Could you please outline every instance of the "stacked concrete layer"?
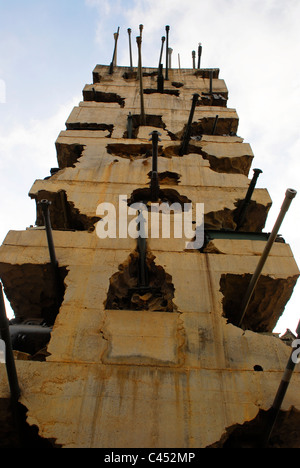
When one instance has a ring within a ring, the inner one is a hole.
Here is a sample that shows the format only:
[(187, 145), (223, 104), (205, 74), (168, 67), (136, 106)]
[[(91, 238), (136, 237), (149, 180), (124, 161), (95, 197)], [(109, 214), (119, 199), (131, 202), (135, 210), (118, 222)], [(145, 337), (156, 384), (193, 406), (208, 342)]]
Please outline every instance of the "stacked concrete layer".
[[(51, 215), (54, 241), (59, 266), (66, 269), (64, 298), (53, 328), (45, 362), (32, 362), (29, 355), (16, 362), (22, 392), (20, 401), (28, 408), (28, 423), (37, 425), (41, 436), (67, 447), (206, 447), (218, 442), (230, 427), (255, 419), (260, 410), (268, 410), (272, 403), (291, 349), (275, 336), (241, 329), (232, 323), (232, 311), (242, 299), (242, 292), (255, 269), (266, 242), (265, 238), (254, 238), (263, 227), (271, 201), (265, 189), (255, 189), (243, 231), (251, 231), (254, 237), (212, 239), (202, 251), (186, 250), (186, 239), (147, 239), (152, 264), (170, 274), (174, 290), (172, 312), (152, 309), (145, 303), (145, 310), (118, 310), (105, 308), (110, 286), (128, 268), (137, 246), (135, 239), (99, 239), (97, 235), (97, 207), (102, 202), (118, 203), (121, 194), (125, 201), (135, 192), (149, 187), (151, 164), (151, 147), (149, 132), (160, 130), (158, 170), (161, 175), (161, 190), (171, 190), (176, 199), (204, 203), (206, 228), (235, 231), (237, 209), (244, 198), (249, 184), (248, 175), (253, 157), (250, 146), (235, 134), (238, 122), (236, 111), (223, 106), (228, 90), (214, 69), (213, 90), (218, 105), (207, 105), (210, 84), (209, 71), (169, 70), (169, 81), (165, 83), (165, 90), (179, 91), (179, 95), (144, 93), (146, 115), (162, 116), (137, 127), (133, 140), (126, 138), (128, 112), (139, 116), (140, 108), (139, 84), (129, 69), (118, 67), (109, 76), (108, 67), (97, 66), (94, 71), (94, 84), (84, 88), (85, 101), (73, 110), (56, 143), (60, 170), (48, 179), (35, 181), (29, 195), (38, 201), (45, 197), (52, 200)], [(21, 232), (9, 232), (0, 251), (0, 275), (18, 318), (43, 317), (43, 304), (33, 303), (33, 297), (45, 298), (50, 279), (41, 282), (42, 268), (50, 264), (45, 232), (40, 226)], [(251, 306), (249, 323), (254, 330), (271, 331), (284, 309), (300, 273), (288, 244), (275, 242), (263, 272), (262, 281)], [(187, 155), (179, 157), (178, 150), (189, 114), (192, 95), (195, 91), (201, 95), (200, 106), (196, 108), (193, 124), (194, 130)], [(297, 367), (284, 402), (283, 410), (300, 409), (299, 391), (300, 373)], [(144, 89), (155, 91), (157, 78), (153, 69), (144, 69)], [(0, 398), (8, 398), (8, 386), (3, 370), (0, 383)], [(210, 134), (216, 114), (220, 117), (222, 134)], [(37, 224), (41, 225), (41, 213), (37, 210)]]

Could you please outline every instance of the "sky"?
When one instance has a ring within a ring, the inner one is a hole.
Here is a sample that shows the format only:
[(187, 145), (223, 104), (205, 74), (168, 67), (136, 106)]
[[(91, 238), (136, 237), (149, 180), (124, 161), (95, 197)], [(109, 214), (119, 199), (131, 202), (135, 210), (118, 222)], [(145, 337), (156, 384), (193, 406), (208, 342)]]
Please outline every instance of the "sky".
[[(298, 191), (279, 231), (291, 247), (297, 263), (300, 267), (300, 246), (299, 242), (300, 222), (300, 185), (299, 181), (300, 159), (300, 27), (300, 0), (190, 0), (186, 2), (177, 0), (0, 0), (0, 245), (9, 230), (22, 230), (35, 223), (35, 202), (28, 197), (28, 192), (36, 179), (42, 179), (50, 174), (50, 168), (57, 167), (55, 142), (73, 108), (82, 100), (82, 90), (84, 85), (92, 82), (92, 72), (97, 63), (107, 65), (111, 62), (114, 43), (113, 35), (120, 26), (117, 60), (119, 65), (129, 65), (127, 28), (132, 28), (133, 65), (137, 66), (137, 53), (135, 37), (139, 35), (139, 25), (143, 23), (143, 66), (157, 67), (162, 37), (165, 33), (165, 26), (170, 25), (169, 46), (173, 49), (172, 66), (177, 67), (179, 53), (181, 68), (192, 68), (192, 50), (196, 50), (200, 41), (203, 47), (201, 67), (220, 68), (220, 78), (224, 79), (229, 90), (228, 107), (236, 109), (239, 116), (238, 135), (251, 145), (255, 157), (249, 177), (256, 166), (263, 171), (257, 183), (257, 188), (267, 188), (273, 202), (264, 231), (271, 232), (288, 187)], [(289, 327), (294, 333), (300, 317), (300, 279), (274, 332), (283, 333)], [(9, 316), (9, 305), (6, 301)]]

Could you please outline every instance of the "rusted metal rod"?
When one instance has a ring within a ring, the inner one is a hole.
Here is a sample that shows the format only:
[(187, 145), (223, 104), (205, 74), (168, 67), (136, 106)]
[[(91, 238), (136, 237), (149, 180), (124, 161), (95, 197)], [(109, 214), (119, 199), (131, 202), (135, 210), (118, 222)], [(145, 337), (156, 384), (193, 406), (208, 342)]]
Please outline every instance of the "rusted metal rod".
[(143, 83), (142, 67), (142, 63), (141, 48), (142, 38), (139, 36), (135, 38), (137, 43), (138, 49), (139, 65), (138, 70), (139, 74), (140, 92), (140, 103), (141, 109), (140, 120), (140, 124), (144, 126), (145, 124), (146, 126), (146, 121), (144, 105)]
[(168, 69), (169, 67), (168, 58), (169, 50), (168, 52), (169, 46), (169, 33), (170, 27), (168, 24), (165, 28), (166, 32), (166, 70), (165, 79), (168, 80)]
[(247, 210), (258, 179), (259, 175), (263, 172), (262, 170), (255, 168), (257, 169), (253, 169), (254, 173), (253, 177), (250, 183), (244, 200), (240, 211), (239, 217), (237, 222), (236, 231), (238, 231), (242, 225), (244, 221)]
[(132, 71), (133, 67), (132, 54), (131, 37), (131, 28), (128, 28), (127, 30), (128, 32), (129, 44), (129, 48), (130, 64), (130, 68)]
[(187, 147), (189, 143), (191, 130), (191, 126), (193, 119), (195, 109), (199, 96), (198, 92), (193, 94), (192, 104), (188, 121), (181, 146), (179, 150), (179, 155), (182, 156), (186, 153)]
[(296, 191), (292, 189), (287, 189), (283, 203), (280, 212), (276, 221), (273, 228), (258, 264), (250, 282), (241, 306), (241, 314), (238, 326), (241, 327), (244, 318), (250, 301), (264, 266), (270, 252), (272, 246), (276, 238), (279, 229), (293, 199), (296, 195)]
[[(275, 397), (272, 406), (268, 415), (267, 427), (264, 437), (263, 446), (267, 447), (273, 431), (279, 413), (287, 390), (295, 368), (297, 361), (293, 356), (294, 350), (291, 353), (279, 386)], [(300, 321), (299, 321), (296, 332), (298, 340), (300, 337)]]

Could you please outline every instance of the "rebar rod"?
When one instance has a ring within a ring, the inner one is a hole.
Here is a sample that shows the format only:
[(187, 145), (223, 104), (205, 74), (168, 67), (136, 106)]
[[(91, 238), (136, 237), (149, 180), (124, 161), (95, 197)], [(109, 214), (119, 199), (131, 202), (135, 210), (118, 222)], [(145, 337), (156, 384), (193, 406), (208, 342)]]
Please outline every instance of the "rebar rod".
[(281, 209), (265, 247), (261, 257), (254, 273), (252, 277), (245, 295), (241, 307), (241, 314), (238, 326), (241, 327), (244, 318), (250, 301), (260, 276), (265, 263), (278, 233), (278, 231), (286, 214), (288, 210), (292, 200), (296, 195), (296, 191), (292, 189), (287, 189), (284, 200), (282, 204)]

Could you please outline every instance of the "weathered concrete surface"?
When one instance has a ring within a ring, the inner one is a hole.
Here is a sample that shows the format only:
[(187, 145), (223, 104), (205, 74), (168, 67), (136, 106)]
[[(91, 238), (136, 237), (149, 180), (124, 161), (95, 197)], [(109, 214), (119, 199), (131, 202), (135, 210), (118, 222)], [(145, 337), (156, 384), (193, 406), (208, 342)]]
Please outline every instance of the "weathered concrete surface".
[[(52, 200), (51, 215), (54, 242), (59, 265), (64, 273), (64, 296), (53, 327), (44, 362), (34, 362), (30, 356), (19, 354), (16, 364), (21, 388), (21, 402), (27, 409), (27, 422), (38, 427), (40, 435), (64, 447), (110, 447), (196, 448), (220, 444), (235, 425), (254, 420), (261, 410), (269, 410), (291, 351), (278, 337), (258, 332), (262, 326), (269, 332), (280, 316), (298, 278), (299, 271), (288, 243), (275, 242), (263, 270), (263, 286), (259, 287), (251, 307), (251, 316), (259, 316), (259, 322), (248, 321), (244, 331), (232, 322), (242, 296), (242, 289), (255, 269), (265, 245), (265, 240), (223, 238), (211, 240), (202, 251), (186, 249), (186, 238), (147, 239), (147, 255), (171, 288), (165, 304), (147, 303), (152, 291), (137, 298), (146, 305), (144, 310), (127, 309), (125, 300), (118, 302), (120, 309), (112, 309), (108, 300), (111, 285), (126, 293), (138, 285), (130, 259), (136, 258), (137, 240), (129, 238), (99, 239), (97, 206), (102, 202), (112, 202), (117, 208), (120, 194), (124, 203), (149, 187), (151, 166), (151, 145), (148, 134), (155, 129), (160, 131), (158, 166), (164, 196), (196, 203), (204, 203), (205, 227), (235, 233), (236, 216), (247, 191), (253, 154), (250, 145), (237, 135), (238, 116), (235, 110), (226, 108), (228, 92), (217, 68), (213, 70), (213, 93), (209, 96), (210, 87), (209, 70), (171, 70), (164, 94), (156, 93), (156, 69), (143, 69), (144, 97), (148, 125), (139, 127), (140, 94), (136, 74), (125, 67), (115, 67), (113, 75), (108, 75), (108, 67), (98, 65), (93, 72), (94, 84), (85, 86), (83, 93), (84, 100), (73, 110), (56, 142), (59, 170), (48, 179), (35, 181), (28, 195), (36, 201), (46, 197)], [(37, 211), (37, 226), (20, 232), (10, 230), (0, 250), (0, 277), (12, 301), (18, 319), (45, 319), (44, 310), (55, 298), (50, 286), (49, 255), (45, 231), (42, 227), (41, 213)], [(262, 230), (272, 201), (266, 189), (255, 189), (243, 229), (254, 234)], [(300, 370), (297, 364), (282, 410), (300, 411)], [(187, 154), (181, 158), (178, 151), (189, 114), (192, 96), (196, 91), (200, 96), (195, 112)], [(9, 395), (4, 365), (0, 367), (0, 397), (4, 402)], [(130, 111), (135, 118), (134, 138), (127, 139), (127, 119)], [(216, 114), (219, 118), (216, 134), (211, 135)]]

